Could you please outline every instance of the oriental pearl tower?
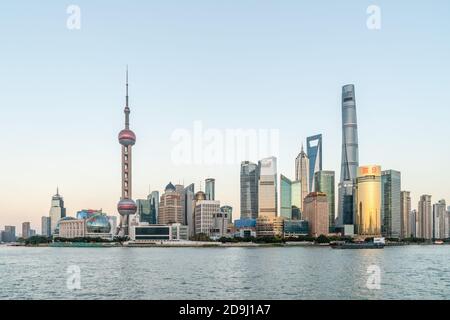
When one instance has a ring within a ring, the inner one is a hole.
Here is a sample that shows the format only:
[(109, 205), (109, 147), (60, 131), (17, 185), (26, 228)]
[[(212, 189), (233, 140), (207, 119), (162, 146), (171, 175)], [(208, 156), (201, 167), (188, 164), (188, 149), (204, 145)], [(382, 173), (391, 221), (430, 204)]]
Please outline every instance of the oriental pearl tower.
[(137, 210), (136, 204), (132, 199), (132, 147), (136, 141), (135, 133), (129, 129), (129, 118), (130, 112), (128, 90), (128, 70), (127, 68), (126, 77), (126, 105), (124, 110), (125, 116), (125, 128), (119, 134), (118, 138), (122, 148), (122, 192), (121, 199), (117, 206), (118, 211), (120, 215), (120, 223), (117, 232), (118, 235), (124, 237), (129, 235), (129, 216), (135, 214)]

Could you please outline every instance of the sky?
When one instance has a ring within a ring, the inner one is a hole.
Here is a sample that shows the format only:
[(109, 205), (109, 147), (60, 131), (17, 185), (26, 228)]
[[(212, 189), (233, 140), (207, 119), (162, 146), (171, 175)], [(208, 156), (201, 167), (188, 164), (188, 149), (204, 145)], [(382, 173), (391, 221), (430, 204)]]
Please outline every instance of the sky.
[[(449, 172), (450, 66), (450, 4), (447, 0), (423, 1), (371, 1), (357, 0), (335, 1), (266, 0), (116, 1), (17, 1), (0, 2), (0, 132), (3, 138), (0, 165), (3, 169), (0, 181), (0, 228), (28, 221), (40, 232), (40, 217), (48, 214), (51, 197), (58, 187), (71, 217), (82, 208), (102, 209), (109, 214), (116, 214), (116, 204), (120, 197), (120, 147), (116, 136), (123, 127), (126, 64), (129, 65), (131, 125), (137, 136), (133, 161), (133, 198), (145, 198), (150, 189), (162, 191), (169, 182), (199, 185), (207, 177), (216, 178), (216, 199), (235, 208), (234, 219), (239, 217), (239, 161), (210, 164), (203, 161), (180, 164), (173, 159), (176, 132), (194, 133), (195, 123), (201, 123), (204, 130), (214, 130), (212, 137), (224, 137), (226, 130), (275, 130), (278, 134), (278, 172), (294, 179), (294, 161), (308, 135), (323, 134), (323, 169), (334, 170), (339, 181), (341, 153), (341, 91), (344, 84), (355, 83), (359, 132), (360, 164), (379, 164), (384, 168), (402, 171), (402, 190), (411, 190), (414, 209), (421, 194), (431, 194), (433, 203), (445, 198), (450, 203)], [(372, 4), (380, 8), (380, 29), (368, 29), (367, 22), (371, 15), (367, 10)], [(74, 16), (66, 11), (71, 4), (80, 8), (80, 29), (69, 29), (67, 20)], [(191, 146), (192, 153), (205, 152), (205, 147)], [(204, 133), (203, 140), (213, 141), (209, 135)], [(224, 148), (225, 155), (234, 151)]]

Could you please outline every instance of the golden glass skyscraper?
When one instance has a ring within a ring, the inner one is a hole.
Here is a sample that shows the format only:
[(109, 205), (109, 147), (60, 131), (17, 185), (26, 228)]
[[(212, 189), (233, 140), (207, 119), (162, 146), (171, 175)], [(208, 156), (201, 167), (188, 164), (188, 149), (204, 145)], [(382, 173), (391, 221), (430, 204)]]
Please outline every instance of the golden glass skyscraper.
[(371, 165), (365, 166), (358, 167), (358, 171), (356, 180), (355, 193), (356, 198), (355, 205), (355, 212), (356, 232), (358, 235), (371, 236), (377, 236), (381, 234), (381, 166), (375, 165)]

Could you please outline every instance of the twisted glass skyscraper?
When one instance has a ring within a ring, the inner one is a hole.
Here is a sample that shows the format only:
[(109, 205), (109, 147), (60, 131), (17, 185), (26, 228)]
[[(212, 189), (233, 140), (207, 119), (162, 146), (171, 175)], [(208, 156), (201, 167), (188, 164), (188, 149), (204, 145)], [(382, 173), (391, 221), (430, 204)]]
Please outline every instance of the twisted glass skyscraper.
[(358, 138), (357, 123), (356, 107), (355, 90), (354, 85), (350, 84), (351, 85), (345, 85), (342, 90), (342, 149), (341, 172), (339, 187), (339, 198), (338, 207), (339, 225), (350, 224), (354, 223), (353, 219), (354, 183), (357, 173), (357, 169), (359, 165)]

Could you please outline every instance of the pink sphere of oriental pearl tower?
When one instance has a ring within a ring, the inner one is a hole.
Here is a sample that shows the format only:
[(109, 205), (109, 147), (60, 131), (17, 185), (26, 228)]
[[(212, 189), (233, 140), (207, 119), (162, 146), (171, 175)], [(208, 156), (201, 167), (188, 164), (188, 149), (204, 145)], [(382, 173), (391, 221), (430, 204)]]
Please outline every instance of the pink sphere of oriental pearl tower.
[(137, 210), (136, 204), (132, 199), (132, 148), (136, 141), (136, 137), (133, 131), (129, 130), (129, 116), (130, 114), (128, 90), (128, 70), (127, 68), (126, 81), (126, 105), (124, 110), (125, 116), (125, 129), (120, 132), (118, 138), (122, 148), (122, 196), (117, 206), (120, 217), (120, 223), (117, 232), (118, 236), (125, 237), (129, 235), (129, 216), (135, 214)]

